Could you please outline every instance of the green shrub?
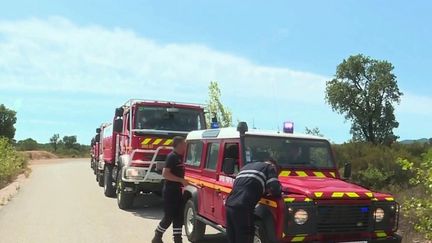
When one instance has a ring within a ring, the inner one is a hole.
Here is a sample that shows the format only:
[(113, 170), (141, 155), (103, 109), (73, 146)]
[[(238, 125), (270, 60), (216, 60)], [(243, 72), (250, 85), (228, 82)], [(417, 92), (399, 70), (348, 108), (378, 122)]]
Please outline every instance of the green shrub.
[(398, 157), (403, 157), (418, 161), (405, 147), (399, 145), (390, 147), (386, 146), (374, 145), (366, 143), (346, 143), (339, 145), (333, 145), (336, 160), (341, 168), (345, 162), (350, 162), (352, 165), (352, 180), (357, 183), (376, 190), (381, 190), (389, 185), (401, 187), (407, 187), (409, 183), (409, 179), (413, 173), (402, 169), (397, 162)]
[(414, 223), (415, 229), (425, 234), (428, 239), (432, 239), (432, 149), (428, 149), (430, 150), (422, 155), (423, 161), (418, 165), (412, 162), (407, 159), (400, 158), (398, 162), (404, 170), (411, 171), (416, 175), (409, 181), (413, 186), (417, 186), (424, 192), (422, 197), (413, 197), (405, 201), (403, 205), (405, 216), (410, 218)]
[(21, 154), (17, 153), (13, 146), (9, 143), (8, 139), (0, 137), (0, 188), (4, 186), (10, 182), (13, 181), (16, 176), (20, 173), (22, 173), (27, 166), (27, 160)]

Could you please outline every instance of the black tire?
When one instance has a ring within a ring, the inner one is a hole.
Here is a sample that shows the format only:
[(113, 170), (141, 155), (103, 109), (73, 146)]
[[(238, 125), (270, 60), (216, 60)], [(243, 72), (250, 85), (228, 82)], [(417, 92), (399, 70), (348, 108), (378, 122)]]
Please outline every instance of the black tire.
[(105, 196), (110, 197), (114, 197), (116, 194), (115, 187), (113, 184), (112, 173), (113, 167), (109, 165), (106, 165), (104, 171), (103, 178), (104, 176), (104, 192)]
[(256, 242), (265, 243), (270, 243), (270, 241), (268, 239), (266, 230), (263, 223), (261, 223), (263, 222), (258, 220), (258, 221), (255, 222), (255, 230), (254, 243)]
[(124, 184), (121, 179), (121, 173), (118, 173), (117, 180), (117, 184), (116, 182), (117, 187), (117, 191), (116, 192), (117, 196), (117, 200), (118, 206), (120, 209), (125, 210), (132, 208), (135, 196), (135, 194), (134, 193), (130, 193), (124, 192)]
[(96, 181), (97, 181), (99, 186), (102, 187), (104, 187), (104, 180), (103, 173), (102, 173), (98, 171), (96, 173)]
[(202, 222), (200, 221), (196, 218), (197, 214), (197, 211), (194, 203), (192, 200), (188, 200), (184, 208), (184, 223), (186, 235), (189, 241), (193, 243), (196, 242), (200, 241), (204, 237), (206, 225)]

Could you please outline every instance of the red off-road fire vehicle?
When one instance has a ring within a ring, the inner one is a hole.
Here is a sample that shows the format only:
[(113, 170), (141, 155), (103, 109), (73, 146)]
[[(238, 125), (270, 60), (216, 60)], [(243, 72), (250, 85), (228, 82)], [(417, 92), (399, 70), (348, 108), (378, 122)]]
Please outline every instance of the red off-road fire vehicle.
[[(185, 187), (184, 192), (188, 199), (185, 208), (185, 230), (189, 240), (194, 243), (202, 238), (207, 224), (223, 232), (225, 225), (225, 201), (232, 188), (233, 182), (238, 171), (245, 163), (265, 161), (273, 158), (282, 168), (279, 178), (283, 188), (283, 198), (262, 197), (255, 210), (255, 242), (401, 242), (401, 237), (396, 234), (398, 224), (399, 206), (391, 195), (373, 191), (349, 182), (351, 167), (349, 163), (345, 164), (344, 179), (340, 175), (336, 166), (330, 144), (326, 139), (320, 137), (287, 133), (256, 130), (248, 131), (246, 123), (240, 123), (238, 129), (228, 128), (193, 131), (187, 137), (187, 151), (185, 155), (186, 177), (193, 185)], [(292, 124), (285, 124), (284, 130), (292, 132)]]
[(164, 101), (134, 100), (127, 101), (122, 107), (116, 109), (111, 132), (104, 131), (103, 140), (103, 166), (99, 169), (103, 169), (104, 181), (104, 194), (110, 197), (117, 196), (118, 206), (122, 209), (131, 208), (136, 194), (151, 192), (157, 194), (161, 194), (163, 178), (161, 174), (167, 154), (172, 150), (172, 139), (176, 136), (186, 136), (191, 130), (205, 129), (204, 106), (196, 104), (183, 103)]

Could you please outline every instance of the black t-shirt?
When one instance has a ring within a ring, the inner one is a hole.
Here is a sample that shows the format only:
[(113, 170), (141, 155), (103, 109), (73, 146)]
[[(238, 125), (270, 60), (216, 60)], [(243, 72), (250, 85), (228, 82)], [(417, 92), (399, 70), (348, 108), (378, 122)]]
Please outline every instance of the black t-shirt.
[[(184, 166), (182, 159), (183, 159), (182, 156), (173, 151), (168, 155), (166, 159), (165, 168), (169, 168), (172, 174), (178, 177), (183, 178), (184, 178), (185, 173)], [(172, 189), (181, 189), (182, 185), (181, 183), (167, 180), (165, 180), (165, 189), (169, 190)]]

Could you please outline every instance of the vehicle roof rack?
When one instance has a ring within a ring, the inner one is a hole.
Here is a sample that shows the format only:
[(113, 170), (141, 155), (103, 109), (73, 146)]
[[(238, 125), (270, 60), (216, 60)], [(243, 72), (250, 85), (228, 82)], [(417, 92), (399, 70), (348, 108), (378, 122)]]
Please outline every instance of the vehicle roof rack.
[(154, 103), (167, 104), (188, 105), (195, 106), (199, 106), (206, 109), (207, 105), (198, 103), (194, 103), (178, 102), (174, 101), (156, 100), (138, 99), (130, 99), (126, 101), (123, 106), (125, 107), (129, 107), (137, 103), (143, 103), (145, 102), (150, 103), (150, 102)]

